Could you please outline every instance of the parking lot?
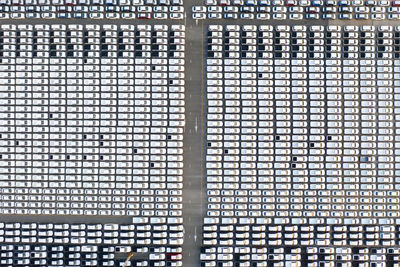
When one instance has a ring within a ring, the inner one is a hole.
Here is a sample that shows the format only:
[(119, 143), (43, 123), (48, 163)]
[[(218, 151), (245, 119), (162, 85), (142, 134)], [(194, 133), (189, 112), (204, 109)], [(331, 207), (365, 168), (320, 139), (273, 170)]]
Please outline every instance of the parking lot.
[[(262, 266), (267, 263), (300, 265), (301, 260), (312, 258), (299, 255), (322, 252), (314, 246), (341, 246), (345, 245), (390, 246), (397, 244), (393, 216), (397, 216), (398, 208), (396, 200), (391, 198), (397, 194), (394, 172), (388, 171), (397, 152), (396, 147), (394, 118), (397, 104), (394, 88), (398, 76), (396, 72), (398, 27), (351, 26), (257, 25), (217, 25), (209, 25), (206, 35), (207, 69), (207, 141), (206, 145), (207, 213), (204, 223), (202, 260), (204, 266), (251, 266)], [(291, 257), (283, 257), (283, 251), (267, 247), (282, 246), (309, 246), (306, 251), (299, 247), (290, 252)], [(329, 263), (329, 255), (350, 255), (345, 251), (332, 248), (319, 262)], [(383, 231), (389, 233), (382, 239), (374, 239), (372, 232)], [(256, 256), (260, 253), (268, 253), (265, 258)], [(367, 226), (376, 224), (384, 226), (375, 228)], [(381, 253), (393, 253), (392, 248)], [(372, 255), (372, 251), (365, 250), (365, 254)], [(351, 236), (350, 240), (341, 238)]]
[[(183, 155), (183, 133), (185, 124), (184, 87), (184, 66), (185, 32), (183, 25), (85, 25), (14, 25), (10, 24), (1, 26), (1, 119), (2, 128), (1, 141), (2, 150), (1, 163), (1, 219), (12, 222), (0, 225), (0, 243), (5, 244), (24, 243), (59, 244), (62, 250), (62, 244), (91, 244), (94, 249), (102, 245), (107, 245), (114, 249), (119, 244), (126, 254), (132, 252), (132, 247), (147, 249), (149, 257), (135, 261), (139, 264), (164, 264), (169, 261), (170, 266), (180, 266), (182, 257), (183, 230), (182, 221)], [(94, 251), (95, 255), (85, 258), (84, 254), (76, 253), (75, 257), (59, 259), (40, 254), (38, 262), (46, 261), (50, 265), (105, 265), (123, 264)], [(15, 264), (27, 264), (25, 254), (31, 252), (29, 248), (2, 247), (2, 265)], [(29, 224), (24, 232), (18, 230), (22, 221), (18, 216), (27, 215)], [(104, 224), (108, 217), (119, 223), (129, 224), (120, 229), (118, 224)], [(94, 222), (98, 216), (106, 216), (105, 220), (95, 225), (90, 225), (92, 216)], [(54, 217), (63, 215), (65, 219), (61, 224), (53, 225)], [(73, 216), (80, 224), (70, 225), (69, 216)]]
[[(397, 143), (396, 135), (397, 98), (399, 39), (396, 20), (356, 19), (356, 6), (351, 6), (353, 13), (343, 12), (347, 7), (335, 7), (335, 20), (325, 19), (326, 6), (284, 6), (268, 11), (267, 7), (242, 5), (221, 6), (219, 2), (186, 1), (182, 3), (154, 4), (149, 2), (128, 12), (111, 12), (115, 5), (100, 5), (92, 12), (102, 14), (79, 18), (58, 18), (57, 23), (42, 16), (26, 20), (4, 18), (1, 31), (2, 133), (2, 196), (0, 236), (2, 264), (27, 264), (29, 254), (36, 264), (96, 266), (99, 262), (120, 267), (132, 251), (134, 264), (156, 266), (260, 266), (271, 264), (278, 266), (299, 266), (305, 262), (329, 266), (334, 259), (344, 267), (354, 263), (383, 264), (382, 254), (393, 264), (398, 253), (398, 182), (396, 177)], [(220, 13), (221, 20), (192, 19), (194, 6), (201, 6), (201, 14)], [(351, 20), (339, 17), (340, 12), (352, 15)], [(175, 8), (180, 15), (175, 19), (170, 17)], [(237, 17), (223, 18), (227, 13), (237, 13)], [(306, 19), (306, 14), (316, 14), (320, 17)], [(125, 13), (136, 16), (127, 22)], [(319, 10), (314, 13), (306, 11), (311, 7)], [(36, 244), (28, 247), (16, 242)]]

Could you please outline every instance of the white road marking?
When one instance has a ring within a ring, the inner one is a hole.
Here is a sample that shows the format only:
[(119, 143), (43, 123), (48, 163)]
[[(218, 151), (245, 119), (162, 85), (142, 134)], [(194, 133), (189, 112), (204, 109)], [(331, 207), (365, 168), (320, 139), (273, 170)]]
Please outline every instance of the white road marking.
[(195, 121), (195, 131), (197, 134), (198, 126), (198, 121), (196, 116)]
[(197, 226), (195, 226), (195, 230), (194, 237), (195, 243), (197, 239)]

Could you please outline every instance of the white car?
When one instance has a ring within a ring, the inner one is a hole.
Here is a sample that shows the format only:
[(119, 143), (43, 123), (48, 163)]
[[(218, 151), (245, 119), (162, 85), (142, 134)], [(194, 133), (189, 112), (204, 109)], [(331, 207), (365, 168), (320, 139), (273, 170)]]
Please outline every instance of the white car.
[(151, 13), (138, 13), (137, 18), (140, 19), (151, 19), (152, 15)]
[(381, 13), (376, 13), (378, 14), (372, 14), (371, 19), (376, 20), (384, 20), (385, 18), (385, 14)]
[(225, 15), (224, 13), (224, 18), (227, 19), (237, 19), (238, 17), (238, 15), (234, 13), (226, 13)]
[(153, 9), (154, 12), (168, 12), (168, 7), (164, 6), (155, 6)]
[(224, 8), (224, 12), (238, 12), (239, 8), (238, 10), (238, 7), (234, 6), (225, 6)]
[[(310, 5), (310, 1), (308, 0), (299, 0), (298, 2), (299, 6), (309, 6)], [(323, 3), (319, 4), (322, 5), (322, 4)], [(322, 2), (321, 0), (320, 2)]]
[(192, 8), (192, 12), (195, 13), (199, 12), (202, 13), (206, 12), (207, 10), (208, 9), (204, 6), (193, 6)]
[(137, 9), (138, 12), (143, 13), (141, 12), (145, 13), (149, 13), (152, 12), (152, 7), (150, 6), (139, 6)]
[(219, 5), (222, 6), (226, 6), (230, 5), (230, 0), (219, 0)]
[(218, 13), (222, 12), (222, 7), (218, 6), (210, 6), (206, 9), (208, 9), (208, 12), (214, 12)]
[[(53, 13), (45, 12), (47, 13), (42, 13), (41, 15), (43, 19), (55, 19), (56, 17), (54, 13)], [(19, 18), (19, 13), (15, 13), (17, 14), (11, 14), (11, 18), (16, 19), (22, 18), (20, 16)], [(102, 18), (102, 14), (99, 14), (99, 17), (92, 17), (95, 18)]]
[(209, 19), (220, 19), (222, 18), (222, 14), (220, 13), (209, 13), (208, 16)]
[(177, 12), (182, 13), (184, 12), (184, 8), (181, 6), (171, 6), (169, 9), (170, 12)]
[(400, 14), (388, 14), (388, 19), (392, 20), (396, 20), (400, 19)]
[(156, 19), (168, 19), (168, 15), (165, 13), (154, 13), (153, 18)]
[(286, 19), (286, 14), (280, 13), (274, 13), (272, 18), (278, 20), (282, 20)]
[(254, 14), (248, 13), (242, 13), (241, 15), (240, 13), (240, 18), (243, 19), (254, 19)]
[(295, 20), (299, 20), (303, 19), (303, 14), (297, 13), (293, 13), (295, 14), (289, 14), (289, 19)]
[(389, 6), (391, 1), (386, 0), (382, 0), (378, 2), (378, 5), (381, 6)]
[(136, 17), (137, 16), (133, 13), (122, 13), (121, 16), (122, 19), (135, 19)]
[(170, 13), (170, 19), (182, 19), (184, 18), (184, 14), (182, 13)]
[[(366, 20), (370, 17), (368, 16), (370, 15), (363, 13), (359, 14), (355, 14), (355, 19), (362, 19)], [(394, 19), (390, 16), (393, 15), (399, 15), (397, 14), (388, 14), (388, 19)]]

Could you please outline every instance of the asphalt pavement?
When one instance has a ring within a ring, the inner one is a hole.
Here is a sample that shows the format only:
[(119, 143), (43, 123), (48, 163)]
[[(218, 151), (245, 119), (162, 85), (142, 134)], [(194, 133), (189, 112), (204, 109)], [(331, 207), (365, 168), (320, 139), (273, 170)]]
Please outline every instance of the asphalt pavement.
[(200, 266), (200, 250), (202, 235), (202, 215), (205, 211), (204, 204), (204, 192), (203, 187), (205, 186), (203, 172), (203, 161), (204, 155), (203, 151), (204, 129), (204, 83), (205, 72), (204, 68), (205, 64), (204, 41), (204, 22), (191, 20), (191, 6), (198, 4), (196, 1), (189, 1), (185, 0), (184, 4), (187, 16), (185, 20), (186, 30), (185, 78), (185, 90), (186, 124), (184, 136), (184, 169), (183, 210), (185, 234), (185, 239), (183, 249), (183, 266), (188, 267), (196, 267)]
[[(399, 25), (395, 22), (383, 21), (342, 21), (338, 20), (332, 21), (288, 21), (226, 20), (191, 20), (191, 6), (202, 4), (202, 0), (183, 0), (186, 14), (185, 19), (180, 21), (174, 20), (147, 21), (139, 20), (128, 21), (124, 20), (56, 20), (2, 20), (3, 24), (89, 24), (114, 24), (118, 25), (127, 24), (135, 25), (144, 24), (163, 24), (167, 25), (182, 24), (186, 25), (185, 80), (185, 101), (186, 123), (184, 135), (184, 178), (183, 201), (183, 211), (185, 234), (185, 241), (183, 247), (183, 267), (200, 267), (200, 252), (202, 236), (202, 223), (206, 209), (206, 202), (205, 156), (206, 108), (205, 83), (206, 72), (205, 65), (205, 38), (208, 25), (214, 24), (225, 25), (260, 25), (264, 24), (273, 25), (352, 25)], [(59, 223), (67, 221), (71, 223), (129, 223), (129, 217), (93, 216), (26, 216), (14, 215), (6, 216), (2, 215), (2, 221), (17, 222), (54, 222)]]

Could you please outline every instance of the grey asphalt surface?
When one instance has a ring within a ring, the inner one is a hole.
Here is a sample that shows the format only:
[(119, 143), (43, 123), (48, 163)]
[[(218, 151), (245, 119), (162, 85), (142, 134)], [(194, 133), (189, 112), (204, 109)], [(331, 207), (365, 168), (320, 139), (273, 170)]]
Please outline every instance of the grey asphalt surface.
[[(313, 21), (268, 21), (246, 20), (202, 20), (196, 21), (191, 18), (191, 6), (202, 4), (201, 0), (183, 0), (186, 13), (186, 17), (183, 21), (173, 20), (148, 21), (140, 20), (76, 20), (72, 19), (64, 20), (21, 20), (1, 20), (2, 24), (106, 24), (130, 24), (134, 25), (143, 24), (164, 24), (168, 25), (181, 24), (186, 24), (185, 86), (186, 94), (185, 93), (186, 123), (184, 137), (184, 170), (183, 211), (185, 234), (185, 240), (183, 248), (183, 267), (200, 267), (200, 251), (202, 235), (202, 223), (206, 208), (205, 150), (204, 141), (205, 140), (206, 124), (205, 67), (205, 49), (204, 40), (208, 26), (213, 24), (226, 25), (234, 24), (239, 25), (261, 25), (265, 24), (274, 25), (341, 25), (400, 25), (396, 21), (357, 21), (353, 20), (347, 21), (325, 21), (321, 20)], [(75, 223), (130, 223), (130, 217), (96, 216), (46, 216), (16, 215), (1, 215), (1, 220), (7, 222), (47, 222), (60, 223), (64, 222)]]
[(202, 215), (205, 211), (204, 204), (204, 190), (205, 186), (203, 172), (203, 133), (204, 111), (203, 107), (204, 95), (204, 78), (206, 74), (204, 68), (205, 64), (204, 53), (204, 23), (200, 21), (191, 20), (191, 7), (199, 2), (185, 0), (184, 4), (187, 16), (185, 21), (186, 29), (185, 82), (185, 92), (186, 124), (184, 136), (184, 172), (183, 207), (185, 235), (183, 250), (183, 266), (188, 267), (196, 267), (200, 266), (200, 250), (202, 235)]

